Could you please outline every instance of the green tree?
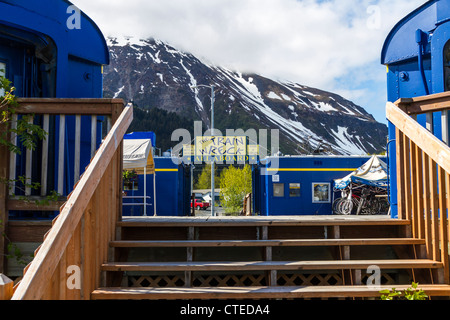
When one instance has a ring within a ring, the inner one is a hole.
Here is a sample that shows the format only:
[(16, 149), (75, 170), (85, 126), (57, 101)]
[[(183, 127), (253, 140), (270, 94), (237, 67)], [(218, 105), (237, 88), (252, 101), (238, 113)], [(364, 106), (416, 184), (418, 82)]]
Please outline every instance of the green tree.
[(233, 213), (240, 212), (243, 207), (243, 202), (245, 195), (252, 192), (252, 180), (251, 167), (248, 165), (246, 165), (241, 169), (230, 165), (230, 166), (222, 171), (220, 182), (220, 186), (221, 190), (220, 194), (220, 198), (222, 205), (227, 213)]
[[(33, 124), (32, 120), (35, 115), (25, 115), (21, 117), (15, 122), (15, 126), (12, 126), (13, 122), (13, 116), (16, 112), (16, 109), (18, 105), (17, 98), (14, 94), (15, 88), (11, 86), (12, 83), (2, 75), (0, 75), (0, 145), (6, 146), (9, 151), (14, 153), (21, 154), (21, 149), (11, 142), (11, 137), (16, 137), (22, 144), (25, 149), (35, 150), (37, 143), (46, 137), (47, 133), (40, 126)], [(15, 243), (11, 242), (4, 231), (5, 227), (2, 220), (0, 220), (0, 237), (4, 237), (7, 241), (7, 258), (15, 258), (21, 264), (26, 265), (29, 261), (23, 255)], [(28, 187), (36, 190), (40, 188), (40, 184), (31, 181), (24, 176), (20, 176), (15, 179), (9, 179), (6, 177), (0, 177), (0, 183), (5, 184), (9, 189), (12, 182), (17, 183), (17, 187), (23, 190)], [(51, 191), (50, 194), (43, 199), (33, 201), (38, 205), (44, 205), (49, 203), (49, 201), (58, 201), (59, 194), (55, 191)], [(19, 200), (32, 201), (25, 197), (20, 195)], [(4, 70), (0, 70), (0, 74), (4, 74)]]
[[(211, 187), (211, 165), (209, 164), (205, 164), (198, 178), (198, 180), (195, 186), (195, 189), (210, 189)], [(217, 173), (217, 165), (215, 168), (215, 188), (218, 188), (220, 185), (220, 177)]]
[[(17, 136), (20, 141), (26, 149), (35, 150), (37, 142), (45, 138), (47, 134), (44, 130), (37, 125), (35, 125), (29, 121), (33, 119), (33, 115), (29, 115), (23, 116), (17, 120), (14, 130), (11, 126), (12, 122), (12, 115), (16, 113), (16, 108), (18, 104), (16, 96), (14, 94), (15, 88), (11, 86), (11, 82), (3, 76), (0, 76), (0, 125), (3, 125), (0, 131), (0, 144), (5, 145), (11, 151), (20, 154), (21, 150), (15, 145), (11, 141), (8, 135)], [(4, 70), (0, 70), (0, 72), (4, 72)]]

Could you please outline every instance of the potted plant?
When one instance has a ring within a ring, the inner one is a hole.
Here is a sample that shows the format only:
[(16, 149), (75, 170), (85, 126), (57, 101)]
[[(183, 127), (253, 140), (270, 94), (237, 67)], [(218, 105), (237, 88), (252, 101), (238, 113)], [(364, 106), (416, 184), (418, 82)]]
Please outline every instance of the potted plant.
[(138, 179), (138, 175), (136, 171), (134, 169), (132, 170), (123, 170), (123, 176), (124, 190), (134, 190), (134, 184), (137, 183)]

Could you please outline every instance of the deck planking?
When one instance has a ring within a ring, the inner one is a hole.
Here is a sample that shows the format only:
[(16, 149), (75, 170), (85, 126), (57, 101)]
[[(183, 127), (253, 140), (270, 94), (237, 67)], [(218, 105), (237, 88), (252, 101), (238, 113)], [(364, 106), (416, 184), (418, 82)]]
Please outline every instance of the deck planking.
[[(219, 287), (173, 288), (99, 288), (92, 293), (91, 298), (95, 300), (100, 299), (126, 299), (130, 300), (139, 299), (157, 300), (162, 299), (167, 299), (171, 300), (178, 299), (269, 299), (302, 298), (328, 298), (381, 297), (380, 290), (392, 290), (392, 286), (383, 285), (381, 286), (373, 286), (358, 285), (354, 286), (308, 286), (294, 287), (290, 286), (270, 287)], [(421, 285), (420, 288), (424, 290), (428, 296), (446, 296), (450, 295), (450, 285)], [(395, 289), (403, 291), (410, 286), (402, 285), (397, 285)]]
[(124, 227), (156, 227), (197, 226), (290, 226), (330, 226), (343, 225), (347, 226), (380, 225), (380, 226), (389, 225), (397, 226), (410, 224), (410, 222), (405, 220), (395, 219), (385, 215), (367, 216), (343, 216), (332, 215), (322, 216), (313, 215), (309, 216), (256, 216), (246, 217), (226, 216), (204, 217), (206, 216), (190, 217), (161, 217), (157, 216), (143, 217), (123, 217), (121, 221), (117, 225)]

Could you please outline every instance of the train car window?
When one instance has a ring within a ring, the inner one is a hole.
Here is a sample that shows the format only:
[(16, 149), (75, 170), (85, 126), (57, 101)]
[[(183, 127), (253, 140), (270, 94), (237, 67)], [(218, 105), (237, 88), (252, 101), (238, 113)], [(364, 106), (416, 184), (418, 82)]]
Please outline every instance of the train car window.
[[(2, 62), (0, 62), (0, 76), (5, 77), (6, 71), (6, 64)], [(5, 92), (4, 91), (4, 90), (0, 88), (0, 96), (3, 96)]]
[(444, 75), (445, 87), (445, 91), (450, 91), (450, 41), (448, 41), (444, 48)]
[(276, 197), (284, 197), (284, 183), (274, 183), (273, 186), (273, 196)]
[(312, 185), (313, 203), (330, 203), (331, 201), (331, 194), (330, 183), (313, 183)]
[(301, 187), (300, 183), (290, 183), (289, 186), (289, 196), (292, 197), (300, 197), (300, 187)]

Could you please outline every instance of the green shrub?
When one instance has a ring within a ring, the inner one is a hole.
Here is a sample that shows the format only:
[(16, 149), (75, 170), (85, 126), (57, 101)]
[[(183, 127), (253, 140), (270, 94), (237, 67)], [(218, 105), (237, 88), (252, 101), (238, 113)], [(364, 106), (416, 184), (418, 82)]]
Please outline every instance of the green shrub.
[(412, 282), (412, 286), (411, 287), (406, 289), (402, 292), (397, 290), (394, 288), (391, 290), (383, 290), (379, 292), (382, 294), (381, 299), (382, 300), (426, 300), (428, 297), (425, 292), (421, 289), (418, 289), (418, 283)]

